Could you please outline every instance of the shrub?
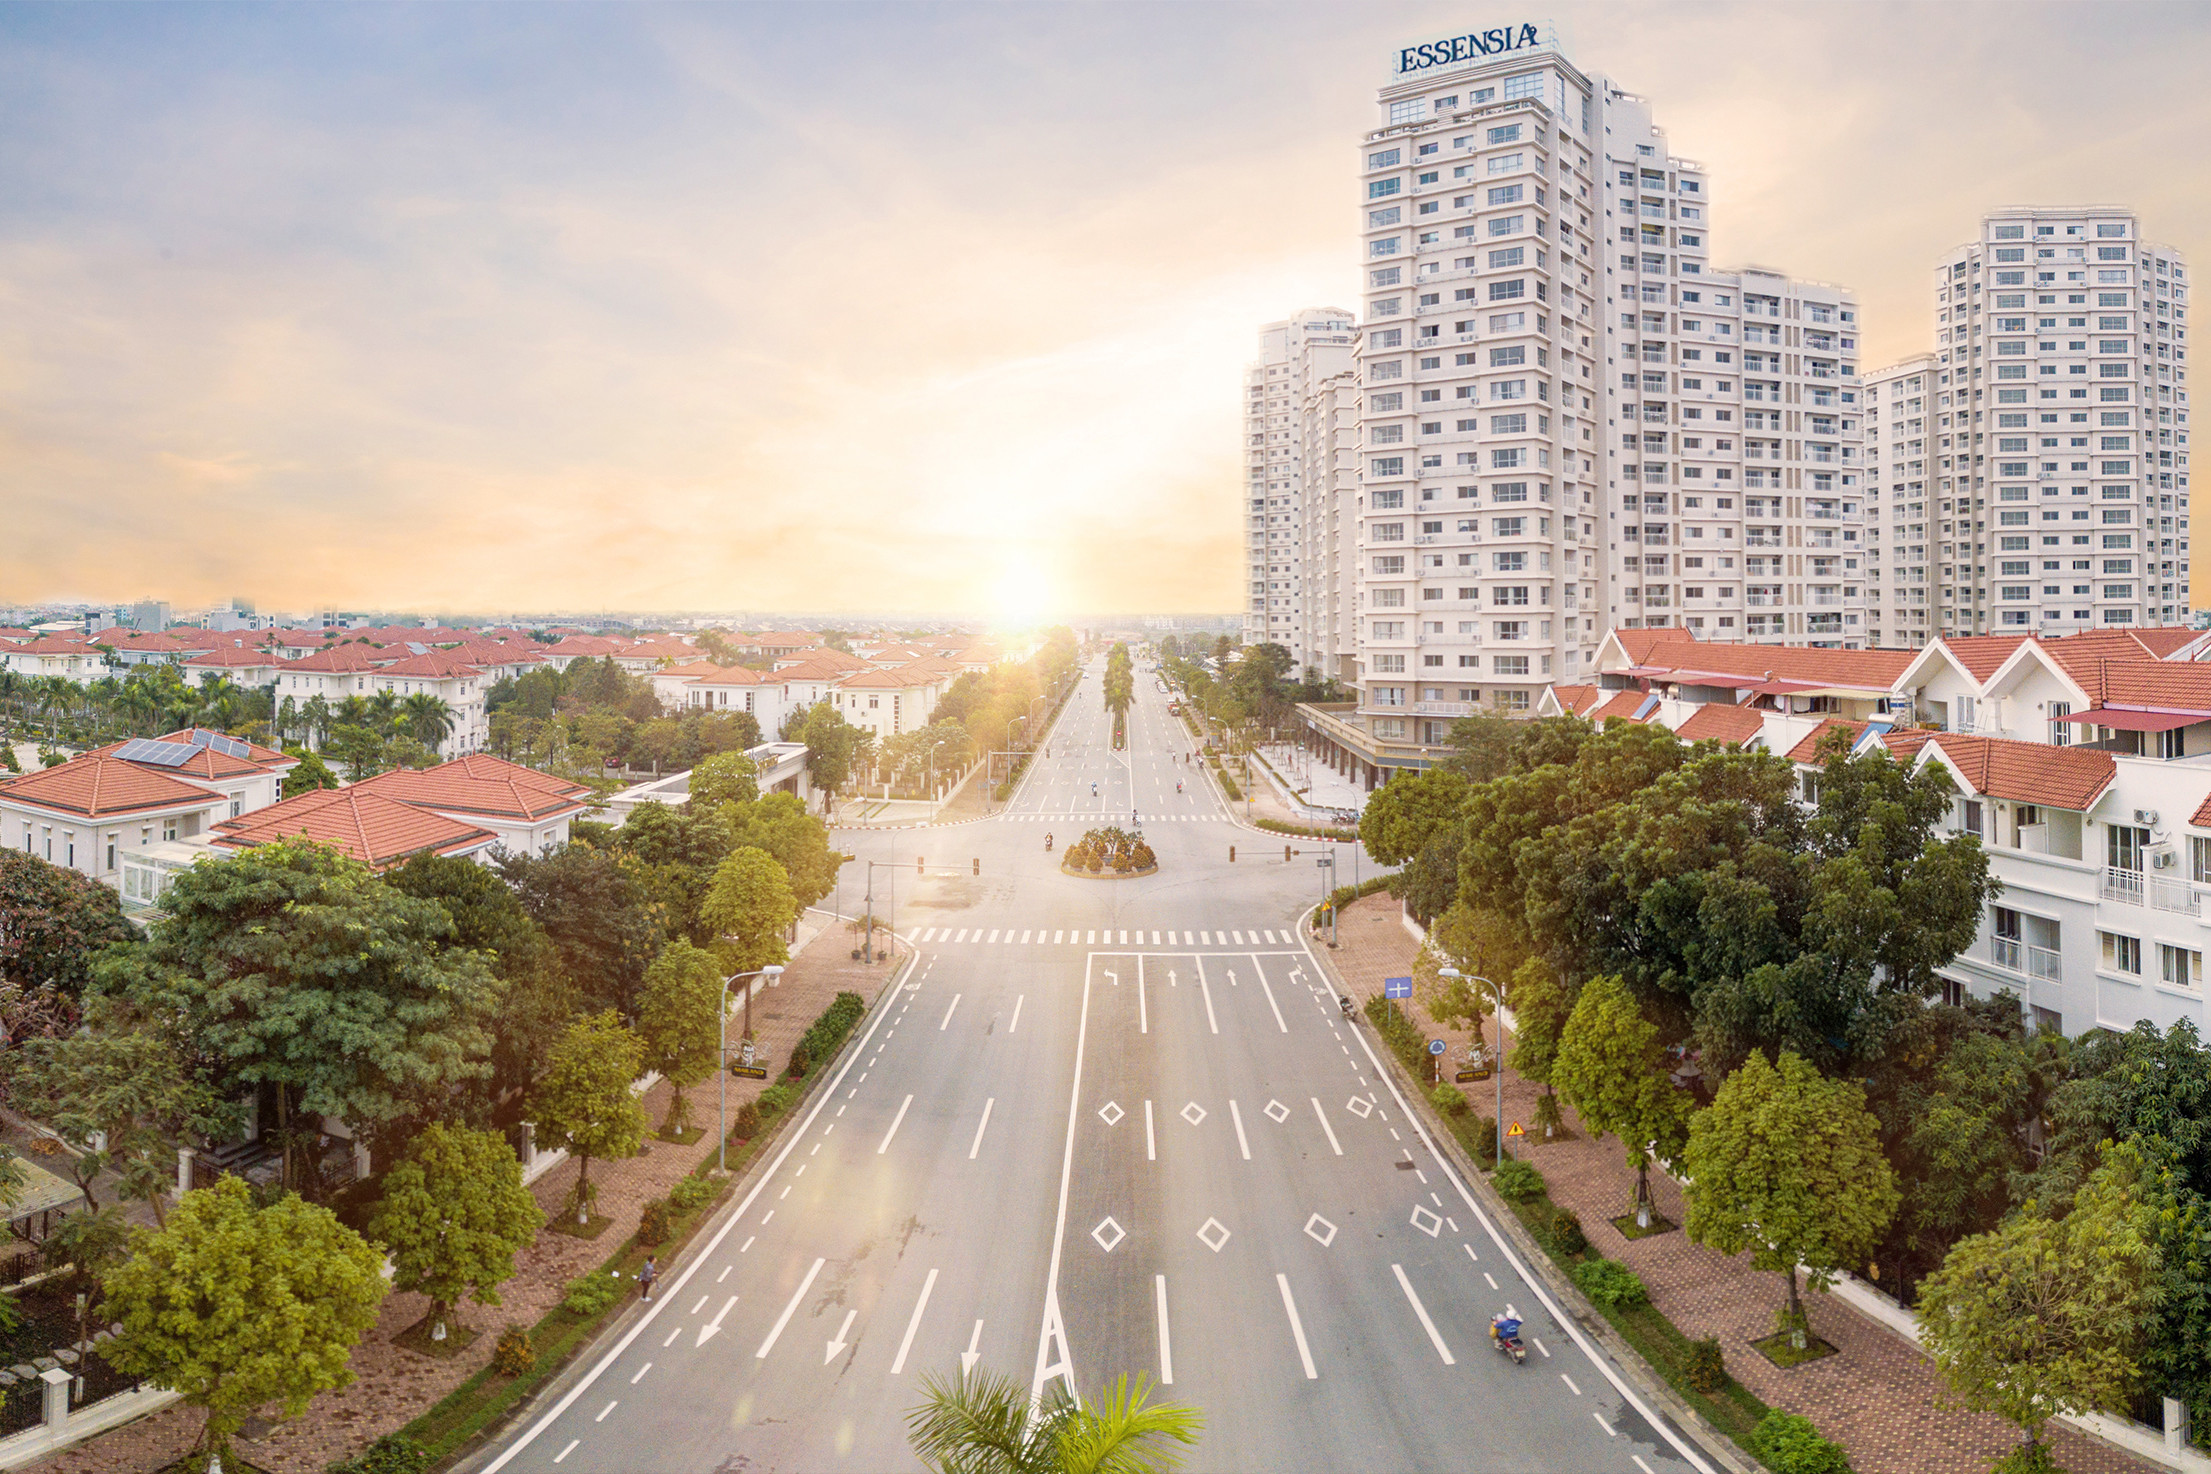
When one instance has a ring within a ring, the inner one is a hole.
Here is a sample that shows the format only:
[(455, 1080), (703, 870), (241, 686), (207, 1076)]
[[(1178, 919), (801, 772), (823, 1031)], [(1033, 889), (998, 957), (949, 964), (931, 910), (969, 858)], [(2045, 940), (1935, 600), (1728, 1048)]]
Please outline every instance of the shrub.
[(732, 1133), (741, 1140), (749, 1140), (760, 1132), (762, 1117), (759, 1107), (753, 1101), (745, 1101), (737, 1112)]
[(353, 1458), (332, 1462), (326, 1466), (326, 1474), (427, 1474), (436, 1461), (428, 1452), (410, 1440), (395, 1433), (382, 1436)]
[(506, 1376), (521, 1376), (535, 1368), (536, 1360), (533, 1339), (528, 1328), (518, 1325), (509, 1325), (502, 1332), (496, 1344), (493, 1357), (494, 1369)]
[(639, 1244), (649, 1247), (656, 1247), (666, 1242), (672, 1230), (675, 1211), (665, 1198), (653, 1198), (643, 1205), (635, 1237)]
[(787, 1067), (787, 1075), (793, 1079), (803, 1078), (807, 1072), (810, 1062), (808, 1051), (802, 1042), (792, 1050)]
[(1497, 1167), (1492, 1178), (1492, 1184), (1501, 1195), (1516, 1201), (1529, 1201), (1546, 1191), (1546, 1185), (1540, 1172), (1529, 1163), (1518, 1159), (1508, 1159)]
[(620, 1274), (612, 1272), (606, 1274), (587, 1274), (569, 1282), (562, 1299), (562, 1308), (572, 1315), (586, 1319), (597, 1316), (615, 1303), (621, 1296), (623, 1284)]
[[(1990, 1474), (2065, 1474), (2056, 1462), (2047, 1444), (2039, 1442), (2018, 1444), (1991, 1466)], [(1837, 1467), (1848, 1468), (1846, 1463)]]
[[(817, 1061), (827, 1061), (833, 1058), (854, 1025), (866, 1014), (866, 1002), (857, 992), (843, 991), (837, 995), (801, 1038), (793, 1052), (793, 1064), (799, 1064), (802, 1055), (805, 1068)], [(804, 1067), (791, 1070), (794, 1078), (804, 1073)]]
[(1726, 1380), (1724, 1358), (1718, 1338), (1713, 1335), (1692, 1342), (1684, 1367), (1685, 1377), (1693, 1391), (1709, 1396), (1721, 1392)]
[(1571, 1276), (1578, 1287), (1594, 1302), (1603, 1307), (1618, 1311), (1637, 1310), (1648, 1303), (1648, 1292), (1641, 1280), (1622, 1263), (1599, 1257), (1573, 1266)]
[(1431, 1093), (1430, 1100), (1437, 1110), (1449, 1116), (1463, 1115), (1469, 1108), (1469, 1102), (1465, 1094), (1453, 1084), (1445, 1082), (1438, 1084)]
[(1751, 1451), (1776, 1474), (1851, 1474), (1847, 1455), (1840, 1446), (1822, 1437), (1808, 1418), (1771, 1409), (1755, 1427), (1750, 1436)]
[(1582, 1253), (1589, 1245), (1577, 1214), (1568, 1209), (1559, 1208), (1551, 1218), (1550, 1231), (1554, 1242), (1561, 1253), (1571, 1256)]
[(687, 1213), (700, 1207), (711, 1200), (716, 1190), (715, 1185), (706, 1179), (698, 1177), (686, 1177), (672, 1186), (668, 1194), (668, 1200), (678, 1211)]
[(790, 1083), (779, 1083), (764, 1089), (756, 1099), (757, 1114), (764, 1119), (773, 1117), (788, 1109), (798, 1098), (798, 1090)]

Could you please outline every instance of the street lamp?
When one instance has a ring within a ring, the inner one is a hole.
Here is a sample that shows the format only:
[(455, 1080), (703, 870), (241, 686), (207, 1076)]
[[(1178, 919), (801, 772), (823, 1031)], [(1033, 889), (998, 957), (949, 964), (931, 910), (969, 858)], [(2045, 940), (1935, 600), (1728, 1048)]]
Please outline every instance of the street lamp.
[(1504, 1129), (1502, 1095), (1502, 1079), (1504, 1026), (1502, 1019), (1503, 994), (1496, 984), (1485, 977), (1467, 975), (1454, 968), (1444, 967), (1439, 969), (1438, 975), (1443, 978), (1479, 983), (1491, 991), (1495, 999), (1499, 1039), (1492, 1064), (1492, 1074), (1496, 1084), (1496, 1140), (1493, 1164), (1502, 1164), (1504, 1148)]
[[(727, 1138), (726, 1087), (728, 1068), (726, 1036), (727, 994), (732, 982), (766, 976), (772, 986), (777, 985), (775, 980), (785, 971), (784, 966), (771, 964), (755, 972), (737, 974), (723, 980), (718, 1020), (719, 1054), (722, 1067), (719, 1071), (718, 1119), (719, 1135), (717, 1154), (717, 1171), (726, 1172), (726, 1142)], [(746, 995), (746, 1036), (751, 1035), (751, 1000), (754, 989), (748, 984)]]

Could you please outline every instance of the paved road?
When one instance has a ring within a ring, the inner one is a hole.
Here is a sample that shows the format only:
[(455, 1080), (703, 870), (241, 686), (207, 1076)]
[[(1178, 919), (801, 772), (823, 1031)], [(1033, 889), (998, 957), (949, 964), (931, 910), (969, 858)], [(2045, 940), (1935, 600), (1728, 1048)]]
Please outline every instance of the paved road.
[[(1344, 1022), (1294, 923), (1320, 891), (1311, 851), (1285, 863), (1280, 842), (1234, 824), (1186, 761), (1189, 736), (1142, 673), (1127, 752), (1113, 752), (1095, 663), (1018, 792), (997, 817), (953, 827), (841, 836), (853, 853), (905, 866), (894, 925), (919, 946), (912, 970), (767, 1170), (638, 1319), (476, 1467), (489, 1472), (911, 1470), (902, 1421), (927, 1374), (956, 1375), (966, 1357), (1039, 1388), (1061, 1378), (1090, 1393), (1119, 1373), (1147, 1372), (1208, 1419), (1191, 1467), (1203, 1470), (1433, 1469), (1648, 1474), (1706, 1468), (1629, 1396), (1608, 1364), (1561, 1321), (1413, 1123), (1360, 1029)], [(1134, 814), (1161, 859), (1159, 876), (1110, 882), (1064, 876), (1042, 842)], [(1517, 1368), (1488, 1350), (1487, 1320), (1508, 1307), (1525, 1317), (1531, 1355)]]

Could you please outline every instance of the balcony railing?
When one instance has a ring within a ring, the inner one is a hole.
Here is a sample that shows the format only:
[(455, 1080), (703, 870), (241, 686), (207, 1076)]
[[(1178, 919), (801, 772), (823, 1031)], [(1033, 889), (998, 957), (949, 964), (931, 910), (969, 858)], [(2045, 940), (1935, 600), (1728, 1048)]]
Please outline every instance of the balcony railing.
[(2152, 877), (2149, 881), (2148, 888), (2149, 905), (2154, 909), (2190, 916), (2200, 915), (2200, 893), (2189, 883)]
[(2061, 967), (2060, 955), (2058, 950), (2029, 944), (2025, 949), (2028, 974), (2037, 980), (2055, 982), (2060, 979)]
[(2144, 904), (2144, 876), (2140, 871), (2111, 867), (2103, 869), (2099, 894), (2102, 899), (2137, 905)]
[(2024, 971), (2023, 944), (2019, 939), (1996, 936), (1991, 940), (1991, 957), (1995, 965), (2013, 971)]

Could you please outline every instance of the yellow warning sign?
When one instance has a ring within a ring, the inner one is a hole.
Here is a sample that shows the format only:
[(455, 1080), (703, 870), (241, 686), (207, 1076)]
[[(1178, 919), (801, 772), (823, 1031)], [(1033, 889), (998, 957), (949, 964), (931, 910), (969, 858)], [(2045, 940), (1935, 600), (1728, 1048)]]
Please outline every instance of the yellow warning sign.
[(1510, 1137), (1519, 1137), (1524, 1136), (1524, 1131), (1520, 1123), (1515, 1122), (1508, 1128), (1507, 1135)]

